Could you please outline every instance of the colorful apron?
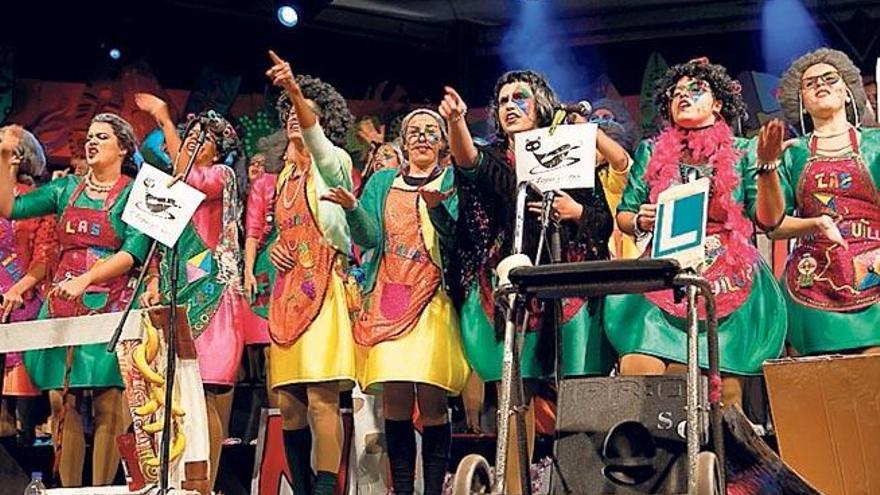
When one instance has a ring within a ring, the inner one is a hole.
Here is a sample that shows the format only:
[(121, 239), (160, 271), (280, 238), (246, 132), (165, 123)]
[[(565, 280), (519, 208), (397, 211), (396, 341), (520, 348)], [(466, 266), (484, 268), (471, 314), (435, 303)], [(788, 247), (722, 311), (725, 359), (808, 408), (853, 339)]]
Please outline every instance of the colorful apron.
[(311, 171), (289, 177), (280, 188), (276, 199), (275, 216), (279, 241), (297, 261), (290, 271), (278, 273), (272, 287), (271, 304), (269, 308), (269, 333), (274, 343), (283, 346), (290, 346), (307, 330), (322, 308), (330, 277), (336, 252), (324, 238), (310, 208), (307, 191), (308, 178)]
[(821, 157), (816, 155), (817, 140), (814, 136), (810, 142), (810, 157), (806, 163), (797, 186), (797, 197), (802, 198), (799, 207), (801, 217), (810, 218), (826, 214), (835, 219), (841, 234), (848, 244), (848, 250), (836, 245), (821, 234), (805, 235), (791, 254), (785, 273), (786, 286), (792, 298), (800, 304), (814, 309), (843, 312), (862, 309), (877, 303), (880, 298), (880, 194), (860, 156), (856, 131), (850, 128), (850, 137), (853, 155), (845, 157)]
[(355, 325), (354, 338), (359, 345), (370, 346), (402, 337), (412, 330), (440, 286), (441, 280), (441, 269), (433, 262), (425, 245), (420, 224), (418, 204), (419, 195), (417, 191), (392, 188), (387, 197), (384, 213), (384, 223), (386, 231), (385, 251), (377, 275), (376, 284), (368, 306)]
[[(219, 278), (220, 268), (213, 250), (208, 248), (197, 232), (192, 222), (185, 227), (177, 243), (178, 249), (178, 302), (185, 302), (187, 307), (187, 315), (194, 341), (207, 330), (218, 309), (227, 284)], [(165, 301), (170, 301), (170, 276), (162, 276), (162, 296)], [(170, 252), (162, 257), (160, 264), (160, 274), (170, 274)]]
[[(26, 263), (26, 256), (20, 256), (20, 247), (17, 241), (16, 222), (6, 219), (0, 219), (0, 293), (5, 293), (26, 274), (28, 267)], [(33, 386), (24, 368), (21, 353), (10, 353), (5, 355), (3, 390), (3, 395), (24, 396), (39, 395), (40, 391)], [(32, 290), (23, 295), (24, 305), (10, 313), (8, 323), (34, 320), (38, 314), (41, 303), (36, 290)], [(30, 241), (30, 248), (35, 249), (34, 243)]]
[[(122, 245), (122, 241), (114, 229), (110, 219), (110, 212), (116, 200), (132, 179), (122, 175), (113, 186), (100, 210), (78, 207), (73, 205), (85, 188), (85, 181), (81, 181), (71, 196), (58, 224), (58, 240), (61, 247), (60, 261), (56, 270), (54, 280), (55, 285), (85, 273), (95, 265), (105, 260), (117, 252)], [(88, 287), (82, 297), (74, 301), (69, 301), (54, 297), (49, 297), (48, 308), (50, 318), (70, 317), (117, 311), (122, 310), (133, 295), (129, 276), (121, 276), (109, 281)]]
[[(759, 257), (758, 250), (748, 241), (748, 232), (735, 233), (724, 226), (728, 214), (737, 214), (724, 210), (711, 187), (710, 192), (705, 249), (706, 255), (701, 275), (709, 281), (716, 300), (716, 315), (719, 319), (728, 316), (740, 307), (750, 296)], [(664, 290), (645, 294), (646, 298), (667, 313), (683, 319), (687, 317), (687, 302), (684, 298), (679, 302), (675, 302), (674, 291)], [(686, 183), (702, 177), (712, 175), (712, 168), (705, 166), (683, 165), (681, 168), (682, 182)], [(706, 319), (705, 306), (701, 304), (697, 306), (699, 319)], [(650, 253), (651, 246), (647, 245), (646, 253)]]

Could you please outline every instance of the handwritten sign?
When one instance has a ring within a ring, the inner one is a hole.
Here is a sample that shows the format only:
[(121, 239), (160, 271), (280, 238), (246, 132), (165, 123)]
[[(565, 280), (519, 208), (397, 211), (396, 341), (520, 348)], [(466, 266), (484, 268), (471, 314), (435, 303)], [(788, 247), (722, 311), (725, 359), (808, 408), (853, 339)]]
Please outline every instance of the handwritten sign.
[(710, 179), (702, 178), (686, 184), (671, 187), (659, 194), (655, 226), (653, 235), (652, 258), (674, 259), (684, 268), (696, 268), (705, 260), (705, 239)]
[(535, 185), (541, 192), (560, 189), (593, 188), (595, 181), (595, 161), (597, 124), (578, 124), (574, 125), (559, 125), (551, 135), (548, 127), (517, 133), (515, 139), (516, 174), (518, 182), (528, 181)]
[(169, 247), (175, 244), (200, 203), (204, 200), (205, 194), (179, 180), (169, 190), (167, 186), (173, 177), (144, 162), (136, 178), (122, 217), (123, 221), (152, 238)]

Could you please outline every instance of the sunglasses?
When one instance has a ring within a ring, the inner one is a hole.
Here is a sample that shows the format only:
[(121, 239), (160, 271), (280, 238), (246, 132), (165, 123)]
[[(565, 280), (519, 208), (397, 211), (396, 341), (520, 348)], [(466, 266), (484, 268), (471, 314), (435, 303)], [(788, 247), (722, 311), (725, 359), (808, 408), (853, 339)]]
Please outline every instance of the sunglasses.
[(839, 73), (835, 71), (830, 71), (823, 74), (816, 76), (804, 78), (801, 82), (801, 89), (807, 91), (812, 91), (818, 89), (822, 85), (826, 85), (830, 87), (838, 83), (842, 79)]
[(694, 80), (682, 85), (677, 85), (674, 87), (667, 90), (666, 94), (669, 99), (672, 100), (686, 96), (690, 96), (692, 98), (696, 98), (701, 95), (706, 93), (711, 92), (711, 87), (708, 82), (701, 80)]

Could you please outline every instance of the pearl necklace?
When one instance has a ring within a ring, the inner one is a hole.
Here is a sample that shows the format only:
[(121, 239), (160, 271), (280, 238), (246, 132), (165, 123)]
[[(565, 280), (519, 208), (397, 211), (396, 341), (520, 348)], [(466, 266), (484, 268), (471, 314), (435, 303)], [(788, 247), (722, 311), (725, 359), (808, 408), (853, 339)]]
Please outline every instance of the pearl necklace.
[(85, 175), (86, 186), (89, 190), (97, 194), (104, 194), (109, 193), (113, 186), (115, 182), (108, 184), (101, 184), (96, 182), (93, 175), (91, 171)]

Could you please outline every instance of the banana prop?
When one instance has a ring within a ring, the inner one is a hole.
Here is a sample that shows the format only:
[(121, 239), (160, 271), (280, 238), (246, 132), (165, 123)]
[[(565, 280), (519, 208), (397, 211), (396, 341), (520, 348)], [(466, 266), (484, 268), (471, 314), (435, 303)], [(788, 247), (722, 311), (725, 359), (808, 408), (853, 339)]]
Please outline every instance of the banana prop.
[[(167, 360), (164, 336), (161, 325), (152, 324), (167, 321), (167, 308), (142, 311), (141, 338), (123, 340), (117, 348), (117, 354), (125, 385), (125, 393), (134, 428), (136, 460), (131, 464), (140, 469), (146, 484), (158, 483), (160, 462), (160, 441), (163, 435), (170, 435), (171, 486), (179, 488), (183, 482), (191, 483), (187, 471), (188, 466), (209, 464), (210, 443), (206, 429), (207, 415), (202, 384), (192, 335), (187, 323), (178, 326), (178, 351), (174, 390), (170, 406), (165, 408), (165, 395), (167, 388), (164, 372)], [(171, 430), (163, 430), (165, 414), (171, 414)]]

